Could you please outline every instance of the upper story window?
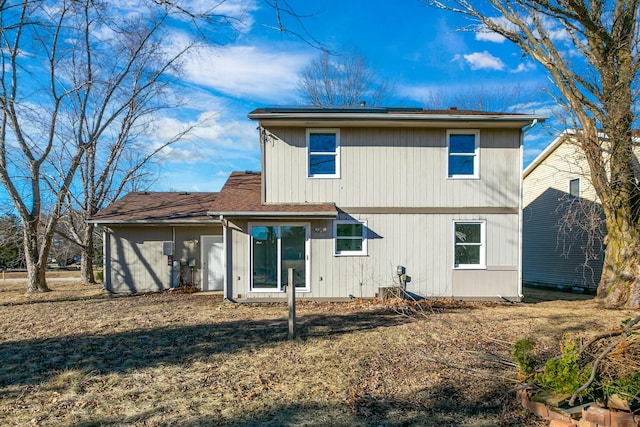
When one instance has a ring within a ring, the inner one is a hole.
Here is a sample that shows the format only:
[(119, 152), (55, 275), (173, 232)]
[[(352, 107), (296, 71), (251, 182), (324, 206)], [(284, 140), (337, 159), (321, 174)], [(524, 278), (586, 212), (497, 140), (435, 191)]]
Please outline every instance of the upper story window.
[(579, 198), (580, 196), (580, 181), (579, 177), (574, 179), (570, 179), (569, 182), (569, 194), (570, 198)]
[(448, 159), (448, 178), (479, 178), (479, 130), (447, 130)]
[(335, 249), (335, 255), (367, 255), (366, 223), (352, 220), (336, 220), (334, 223)]
[(339, 129), (307, 129), (307, 136), (308, 160), (308, 177), (340, 178), (340, 136)]

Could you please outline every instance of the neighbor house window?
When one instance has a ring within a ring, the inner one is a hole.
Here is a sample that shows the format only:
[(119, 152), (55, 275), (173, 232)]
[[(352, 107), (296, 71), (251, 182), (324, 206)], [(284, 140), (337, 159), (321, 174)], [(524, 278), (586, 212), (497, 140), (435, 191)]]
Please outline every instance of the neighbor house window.
[(448, 178), (479, 178), (479, 131), (475, 130), (447, 130), (448, 154)]
[(572, 198), (579, 198), (580, 196), (580, 179), (576, 178), (574, 179), (569, 180), (569, 196)]
[(336, 220), (334, 224), (335, 250), (335, 255), (367, 255), (366, 223), (355, 221), (346, 221)]
[(340, 174), (340, 135), (338, 129), (307, 129), (307, 136), (308, 160), (308, 177), (323, 177), (338, 178)]
[(454, 261), (454, 268), (459, 269), (475, 269), (485, 268), (485, 222), (473, 222), (454, 222), (454, 240), (455, 244)]

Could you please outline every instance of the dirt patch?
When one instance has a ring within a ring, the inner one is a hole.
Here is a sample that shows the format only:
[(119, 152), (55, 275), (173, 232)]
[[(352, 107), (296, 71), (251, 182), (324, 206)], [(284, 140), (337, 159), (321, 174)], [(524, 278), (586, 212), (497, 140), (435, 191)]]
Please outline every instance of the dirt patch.
[(318, 426), (323, 425), (496, 425), (531, 426), (544, 425), (516, 404), (512, 390), (516, 371), (510, 364), (509, 350), (516, 339), (529, 336), (554, 349), (563, 333), (605, 328), (631, 316), (631, 311), (604, 310), (594, 301), (551, 301), (528, 304), (469, 303), (433, 301), (410, 307), (398, 299), (385, 302), (357, 300), (341, 304), (300, 303), (297, 308), (300, 337), (288, 342), (285, 304), (239, 305), (223, 302), (218, 295), (172, 293), (110, 298), (99, 289), (72, 282), (52, 282), (53, 293), (28, 295), (20, 285), (0, 284), (0, 361), (0, 411), (5, 425), (138, 425), (143, 426), (256, 425)]

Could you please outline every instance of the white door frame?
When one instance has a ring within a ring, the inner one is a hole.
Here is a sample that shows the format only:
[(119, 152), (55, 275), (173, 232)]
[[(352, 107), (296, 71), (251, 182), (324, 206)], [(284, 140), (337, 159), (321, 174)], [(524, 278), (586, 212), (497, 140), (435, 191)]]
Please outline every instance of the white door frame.
[[(247, 229), (248, 241), (248, 275), (249, 279), (248, 286), (248, 291), (254, 293), (284, 293), (284, 289), (253, 289), (253, 272), (252, 233), (253, 227), (262, 226), (270, 226), (277, 227), (278, 231), (278, 254), (280, 254), (281, 247), (280, 232), (280, 227), (285, 226), (305, 227), (305, 276), (306, 288), (296, 288), (296, 292), (311, 292), (311, 287), (310, 283), (311, 277), (311, 227), (309, 222), (250, 222)], [(281, 274), (280, 262), (280, 257), (278, 257), (278, 275)]]

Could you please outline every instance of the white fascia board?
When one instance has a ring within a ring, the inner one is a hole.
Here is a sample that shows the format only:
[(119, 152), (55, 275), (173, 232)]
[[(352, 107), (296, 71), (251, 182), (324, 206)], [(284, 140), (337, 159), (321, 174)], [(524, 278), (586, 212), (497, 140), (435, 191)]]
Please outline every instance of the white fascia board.
[(397, 113), (391, 114), (369, 113), (343, 113), (296, 112), (280, 112), (276, 113), (270, 112), (264, 113), (256, 113), (247, 115), (249, 118), (255, 120), (299, 120), (344, 121), (348, 120), (357, 121), (369, 121), (390, 122), (399, 121), (422, 122), (481, 122), (520, 123), (524, 126), (535, 120), (540, 123), (546, 120), (549, 116), (531, 115), (512, 115), (508, 114), (502, 115), (448, 114), (423, 114), (417, 113), (411, 114)]
[(575, 135), (575, 129), (567, 129), (562, 132), (524, 169), (523, 175), (523, 179), (525, 178), (538, 166), (560, 145), (564, 142), (566, 138), (572, 135)]
[(255, 211), (232, 211), (228, 212), (207, 212), (207, 215), (214, 217), (271, 217), (278, 218), (276, 217), (287, 218), (297, 217), (314, 218), (332, 218), (337, 217), (338, 213), (337, 212), (285, 212), (267, 211), (263, 212)]
[(102, 225), (186, 225), (193, 226), (215, 224), (219, 224), (222, 222), (218, 219), (206, 219), (187, 221), (163, 220), (108, 220), (88, 220), (87, 222), (91, 224)]

